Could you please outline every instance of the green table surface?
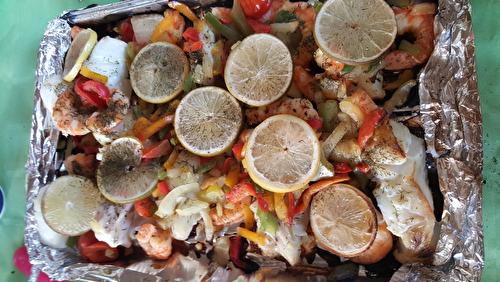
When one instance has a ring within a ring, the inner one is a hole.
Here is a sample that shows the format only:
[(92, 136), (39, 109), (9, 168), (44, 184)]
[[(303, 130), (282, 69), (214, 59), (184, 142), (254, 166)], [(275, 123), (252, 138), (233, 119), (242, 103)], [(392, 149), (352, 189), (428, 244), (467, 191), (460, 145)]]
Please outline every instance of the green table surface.
[[(25, 201), (25, 167), (29, 145), (34, 89), (35, 73), (39, 44), (48, 21), (56, 17), (64, 10), (86, 7), (91, 4), (107, 4), (116, 1), (110, 0), (20, 0), (16, 1), (0, 0), (0, 18), (2, 22), (0, 29), (0, 160), (0, 185), (4, 191), (6, 199), (6, 209), (0, 221), (0, 282), (25, 281), (29, 279), (13, 266), (12, 259), (14, 251), (23, 245)], [(498, 47), (500, 43), (500, 11), (500, 0), (471, 0), (473, 24), (476, 44), (476, 56), (478, 79), (484, 125), (483, 130), (484, 157), (483, 190), (483, 210), (485, 255), (485, 265), (482, 281), (498, 281), (500, 274), (500, 247), (497, 240), (500, 229), (500, 169), (496, 162), (500, 159), (500, 98), (498, 94), (500, 90), (500, 54)]]

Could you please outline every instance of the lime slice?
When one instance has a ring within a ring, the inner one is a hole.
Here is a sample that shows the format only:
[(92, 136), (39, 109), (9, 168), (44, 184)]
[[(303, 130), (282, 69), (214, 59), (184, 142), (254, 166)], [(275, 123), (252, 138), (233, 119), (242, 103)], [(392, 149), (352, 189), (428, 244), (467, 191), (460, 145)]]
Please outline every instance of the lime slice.
[(229, 92), (217, 87), (202, 87), (189, 92), (181, 101), (176, 110), (174, 124), (176, 135), (183, 146), (192, 153), (202, 156), (213, 156), (218, 155), (224, 152), (232, 146), (237, 138), (241, 126), (243, 122), (243, 117), (242, 110), (238, 101)]
[(82, 29), (77, 35), (71, 43), (68, 51), (66, 55), (65, 63), (62, 76), (64, 80), (69, 82), (73, 80), (76, 76), (80, 70), (83, 63), (88, 57), (97, 41), (97, 36), (96, 32), (90, 29)]
[(243, 161), (242, 162), (252, 180), (265, 189), (279, 193), (283, 193), (293, 191), (302, 188), (310, 182), (316, 174), (319, 166), (321, 157), (320, 144), (313, 129), (303, 120), (290, 115), (277, 115), (266, 119), (254, 129), (247, 142)]
[(97, 209), (100, 204), (102, 199), (98, 189), (94, 183), (89, 179), (82, 176), (74, 175), (66, 175), (58, 178), (48, 187), (43, 196), (41, 209), (44, 218), (47, 224), (56, 232), (67, 236), (78, 236), (90, 230), (90, 222), (94, 219)]
[(350, 65), (360, 65), (373, 61), (382, 55), (392, 44), (396, 36), (397, 26), (394, 13), (389, 5), (383, 0), (328, 0), (322, 7), (316, 16), (314, 28), (314, 35), (317, 45), (328, 57)]
[(277, 38), (271, 35), (263, 33), (258, 33), (247, 37), (231, 52), (227, 60), (224, 73), (226, 85), (230, 93), (239, 100), (247, 104), (254, 106), (261, 106), (270, 104), (276, 101), (286, 93), (291, 84), (293, 76), (293, 63), (290, 52), (285, 44)]
[(97, 182), (100, 190), (103, 195), (112, 202), (121, 203), (131, 203), (149, 196), (155, 188), (157, 183), (157, 173), (160, 168), (160, 164), (154, 161), (142, 162), (142, 144), (137, 138), (131, 137), (122, 137), (113, 141), (104, 151), (102, 155), (102, 159), (99, 165), (97, 175)]
[(132, 87), (137, 95), (142, 99), (151, 103), (165, 103), (176, 97), (181, 91), (190, 69), (188, 60), (182, 49), (176, 45), (165, 42), (156, 42), (148, 45), (139, 51), (131, 65), (130, 72), (130, 78)]

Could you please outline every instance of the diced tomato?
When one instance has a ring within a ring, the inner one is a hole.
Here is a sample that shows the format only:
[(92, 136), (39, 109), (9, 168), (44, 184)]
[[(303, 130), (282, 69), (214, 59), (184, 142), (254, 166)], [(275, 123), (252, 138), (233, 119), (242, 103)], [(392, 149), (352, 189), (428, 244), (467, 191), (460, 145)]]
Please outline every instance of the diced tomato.
[(95, 263), (113, 261), (118, 257), (118, 252), (117, 248), (110, 247), (107, 243), (103, 242), (97, 240), (93, 231), (89, 231), (79, 237), (77, 247), (81, 254), (84, 259)]
[(371, 111), (365, 119), (359, 130), (358, 140), (358, 144), (360, 147), (363, 151), (366, 144), (366, 143), (370, 138), (373, 134), (375, 128), (383, 119), (386, 115), (387, 114), (385, 110), (381, 109), (376, 109), (372, 111)]
[(187, 41), (189, 40), (194, 41), (199, 41), (199, 34), (197, 30), (192, 27), (188, 27), (181, 36)]
[(266, 213), (269, 211), (269, 205), (266, 200), (265, 200), (262, 198), (258, 198), (258, 205), (261, 210)]
[(357, 164), (357, 168), (364, 173), (366, 173), (370, 170), (370, 166), (366, 163), (364, 162), (360, 162), (362, 163)]
[(249, 24), (253, 29), (255, 32), (256, 33), (271, 33), (271, 29), (272, 29), (271, 25), (263, 23), (258, 20), (254, 19), (249, 19), (247, 20)]
[(272, 4), (272, 0), (239, 0), (239, 2), (242, 8), (245, 15), (246, 16), (252, 18), (258, 18), (262, 16), (267, 12), (268, 12)]
[(337, 173), (347, 173), (352, 171), (352, 168), (346, 163), (333, 163), (334, 168), (334, 172)]
[[(85, 104), (85, 100), (89, 102), (93, 105), (102, 109), (106, 109), (107, 107), (106, 101), (101, 97), (99, 93), (101, 89), (93, 83), (86, 87), (86, 84), (90, 82), (94, 82), (98, 84), (103, 84), (102, 83), (95, 81), (90, 80), (82, 76), (82, 77), (78, 78), (75, 84), (75, 92), (85, 99), (81, 101)], [(109, 89), (107, 95), (109, 98)], [(103, 85), (106, 89), (107, 91), (107, 87)], [(106, 93), (103, 94), (106, 95)]]
[(161, 194), (165, 194), (165, 195), (169, 193), (170, 192), (170, 188), (169, 190), (167, 183), (164, 181), (160, 181), (162, 182), (159, 182), (157, 186), (159, 190), (159, 191)]
[(203, 46), (203, 42), (201, 41), (186, 41), (185, 43), (184, 41), (183, 51), (186, 52), (193, 52), (199, 49)]
[(156, 203), (148, 198), (146, 198), (141, 200), (134, 202), (134, 205), (136, 210), (139, 215), (146, 218), (150, 217), (154, 214), (156, 207)]
[(121, 40), (127, 43), (130, 42), (134, 41), (134, 33), (133, 28), (131, 24), (128, 19), (121, 22), (120, 21), (119, 28), (119, 33), (122, 35)]
[(321, 128), (322, 126), (322, 121), (319, 119), (314, 118), (312, 119), (307, 121), (307, 122), (311, 127), (312, 129), (316, 131), (317, 130)]
[(243, 140), (239, 139), (238, 140), (235, 145), (234, 145), (232, 149), (234, 157), (237, 159), (241, 159), (242, 157), (242, 153), (245, 142)]

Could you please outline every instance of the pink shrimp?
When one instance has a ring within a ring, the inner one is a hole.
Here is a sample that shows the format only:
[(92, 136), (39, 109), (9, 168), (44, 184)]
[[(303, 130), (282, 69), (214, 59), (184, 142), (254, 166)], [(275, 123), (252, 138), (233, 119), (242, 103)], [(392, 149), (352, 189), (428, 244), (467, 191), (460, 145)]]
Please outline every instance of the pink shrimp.
[(95, 154), (87, 154), (80, 153), (75, 155), (71, 155), (66, 158), (64, 162), (65, 167), (69, 174), (74, 174), (84, 176), (91, 179), (96, 177), (96, 170), (98, 165)]
[(53, 109), (53, 118), (58, 128), (65, 136), (70, 135), (84, 135), (90, 132), (90, 131), (85, 124), (86, 121), (97, 108), (84, 108), (80, 96), (75, 92), (71, 90), (67, 90), (59, 96)]
[(245, 114), (247, 118), (247, 122), (250, 124), (255, 124), (259, 123), (263, 121), (267, 118), (274, 115), (281, 114), (287, 114), (295, 116), (300, 118), (306, 121), (313, 119), (319, 119), (319, 114), (314, 108), (311, 102), (307, 99), (294, 98), (296, 99), (290, 99), (285, 101), (281, 100), (274, 103), (270, 105), (259, 107), (247, 109), (245, 110)]
[(140, 245), (146, 253), (148, 255), (153, 258), (158, 259), (168, 259), (171, 254), (172, 250), (172, 245), (171, 230), (164, 230), (155, 226), (154, 224), (146, 223), (141, 226), (139, 231), (137, 235), (137, 240)]
[(402, 35), (406, 33), (411, 33), (416, 38), (413, 44), (419, 49), (418, 55), (412, 55), (403, 50), (396, 50), (389, 53), (385, 58), (386, 65), (385, 69), (390, 70), (398, 70), (407, 69), (425, 63), (430, 56), (434, 48), (434, 22), (435, 4), (431, 3), (422, 3), (406, 8), (392, 7), (395, 14), (398, 28), (397, 34)]

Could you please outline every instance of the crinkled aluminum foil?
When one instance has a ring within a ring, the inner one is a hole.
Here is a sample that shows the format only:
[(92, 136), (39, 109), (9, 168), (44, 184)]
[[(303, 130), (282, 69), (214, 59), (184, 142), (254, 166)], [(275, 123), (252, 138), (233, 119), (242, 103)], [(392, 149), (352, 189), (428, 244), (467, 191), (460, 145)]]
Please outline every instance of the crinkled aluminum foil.
[[(484, 263), (481, 186), (482, 164), (482, 123), (474, 55), (475, 48), (470, 15), (470, 6), (468, 0), (440, 0), (438, 13), (435, 23), (437, 38), (435, 51), (420, 76), (421, 117), (426, 131), (425, 139), (429, 150), (435, 156), (441, 190), (444, 196), (444, 210), (437, 249), (432, 266), (420, 264), (404, 265), (393, 276), (390, 281), (480, 281)], [(70, 44), (70, 25), (93, 26), (129, 16), (133, 14), (161, 10), (166, 7), (168, 1), (138, 0), (121, 2), (108, 5), (67, 12), (49, 22), (39, 49), (30, 148), (26, 168), (27, 200), (25, 242), (33, 266), (30, 281), (35, 282), (39, 271), (43, 270), (54, 280), (127, 281), (229, 281), (242, 274), (238, 269), (229, 270), (219, 267), (205, 258), (198, 258), (191, 254), (186, 257), (177, 254), (164, 263), (148, 260), (137, 262), (126, 268), (108, 265), (85, 264), (76, 250), (71, 248), (55, 249), (41, 244), (34, 215), (34, 202), (40, 188), (54, 180), (63, 158), (56, 149), (61, 133), (52, 125), (51, 116), (43, 105), (40, 95), (40, 87), (45, 78), (62, 71), (64, 56)], [(248, 280), (274, 280), (301, 281), (305, 279), (284, 275), (284, 264), (260, 260), (261, 270)], [(213, 4), (213, 0), (185, 1), (190, 6), (201, 6)], [(311, 281), (326, 281), (325, 277), (313, 276), (305, 280)]]

